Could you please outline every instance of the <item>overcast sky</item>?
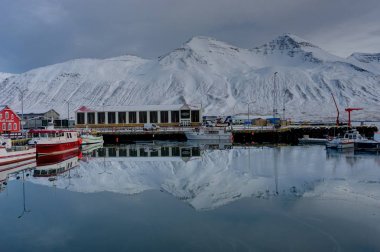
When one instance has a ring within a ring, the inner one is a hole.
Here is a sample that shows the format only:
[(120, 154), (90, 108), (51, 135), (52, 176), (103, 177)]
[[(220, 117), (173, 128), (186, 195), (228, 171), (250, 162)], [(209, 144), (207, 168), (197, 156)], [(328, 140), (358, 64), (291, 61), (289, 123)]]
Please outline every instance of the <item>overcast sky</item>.
[(0, 0), (0, 72), (20, 73), (34, 68), (77, 58), (105, 58), (127, 54), (131, 54), (146, 58), (155, 58), (178, 47), (191, 37), (199, 35), (208, 36), (245, 48), (251, 48), (263, 44), (284, 33), (293, 33), (332, 53), (345, 57), (354, 52), (380, 52), (380, 0), (375, 0)]

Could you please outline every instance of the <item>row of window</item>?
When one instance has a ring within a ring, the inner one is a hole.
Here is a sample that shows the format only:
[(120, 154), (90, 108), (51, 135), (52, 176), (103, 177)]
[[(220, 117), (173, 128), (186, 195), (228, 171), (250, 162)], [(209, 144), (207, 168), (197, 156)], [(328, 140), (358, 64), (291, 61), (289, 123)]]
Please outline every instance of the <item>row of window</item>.
[(2, 130), (4, 131), (9, 130), (7, 131), (14, 130), (18, 130), (18, 126), (17, 123), (13, 123), (13, 127), (12, 128), (12, 123), (7, 123), (9, 124), (5, 123), (2, 123)]
[[(9, 118), (9, 112), (5, 112), (5, 119), (8, 120)], [(3, 119), (3, 115), (4, 114), (0, 113), (0, 120)], [(14, 114), (11, 114), (11, 118), (13, 121), (14, 117)]]
[[(106, 157), (104, 156), (113, 157), (149, 157), (147, 156), (154, 157), (167, 157), (171, 156), (174, 157), (178, 156), (178, 157), (182, 156), (183, 157), (200, 156), (200, 151), (199, 147), (186, 148), (174, 147), (160, 147), (160, 154), (158, 149), (149, 150), (149, 151), (145, 148), (120, 149), (119, 150), (118, 154), (115, 148), (108, 148), (108, 156), (105, 149), (99, 149), (90, 154), (94, 157), (102, 157)], [(170, 152), (171, 149), (171, 154)]]
[[(102, 124), (109, 123), (107, 124), (124, 123), (148, 123), (148, 112), (150, 117), (149, 123), (158, 123), (158, 113), (160, 113), (160, 123), (169, 123), (169, 111), (141, 111), (139, 112), (98, 112), (97, 114), (94, 112), (87, 112), (87, 124), (95, 124), (96, 120), (98, 124)], [(180, 115), (182, 119), (190, 119), (191, 116), (191, 122), (199, 122), (199, 111), (194, 111), (186, 110), (184, 111), (170, 111), (171, 119), (170, 123), (176, 123), (180, 122)], [(77, 124), (85, 124), (85, 113), (77, 113)], [(118, 123), (116, 120), (116, 113), (118, 113)], [(107, 113), (107, 123), (106, 120), (106, 113)], [(138, 120), (136, 119), (138, 114)]]

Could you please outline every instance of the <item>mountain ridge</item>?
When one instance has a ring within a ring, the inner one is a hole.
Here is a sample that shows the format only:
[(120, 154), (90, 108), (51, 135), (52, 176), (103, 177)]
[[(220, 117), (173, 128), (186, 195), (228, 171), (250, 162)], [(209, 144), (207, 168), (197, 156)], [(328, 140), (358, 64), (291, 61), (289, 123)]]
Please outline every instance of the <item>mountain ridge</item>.
[(330, 54), (310, 42), (291, 34), (284, 34), (259, 47), (248, 49), (240, 48), (212, 38), (201, 36), (193, 37), (178, 48), (156, 59), (144, 59), (137, 56), (127, 55), (105, 59), (77, 59), (38, 68), (23, 73), (0, 78), (0, 103), (8, 104), (17, 111), (21, 111), (21, 106), (16, 87), (25, 90), (24, 111), (40, 110), (42, 108), (53, 108), (63, 115), (67, 113), (67, 104), (64, 100), (69, 100), (73, 109), (83, 105), (136, 105), (188, 103), (204, 105), (206, 114), (230, 114), (247, 111), (247, 102), (254, 102), (251, 111), (258, 114), (271, 114), (273, 107), (273, 74), (278, 71), (277, 103), (286, 106), (286, 117), (298, 120), (305, 119), (331, 119), (335, 117), (335, 108), (331, 96), (331, 92), (336, 96), (340, 109), (349, 106), (360, 106), (366, 110), (355, 113), (354, 118), (364, 119), (375, 118), (380, 120), (377, 110), (380, 91), (380, 64), (373, 62), (365, 63), (357, 54), (346, 59)]

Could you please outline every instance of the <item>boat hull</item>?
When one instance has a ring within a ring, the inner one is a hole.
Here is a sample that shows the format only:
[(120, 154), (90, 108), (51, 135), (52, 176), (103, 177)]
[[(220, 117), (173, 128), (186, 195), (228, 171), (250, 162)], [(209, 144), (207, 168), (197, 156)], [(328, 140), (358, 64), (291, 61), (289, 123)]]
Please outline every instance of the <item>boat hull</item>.
[(354, 142), (337, 143), (328, 143), (330, 142), (326, 143), (326, 148), (337, 149), (347, 149), (354, 148)]
[[(12, 164), (28, 160), (31, 160), (36, 158), (36, 149), (34, 148), (31, 149), (19, 151), (2, 151), (0, 155), (0, 166), (6, 166)], [(1, 167), (0, 168), (1, 171)]]
[(72, 152), (72, 151), (79, 150), (80, 143), (77, 139), (76, 141), (59, 143), (37, 143), (36, 148), (37, 154), (38, 156), (49, 155), (59, 155)]
[(104, 143), (103, 137), (96, 137), (90, 136), (92, 137), (86, 137), (82, 136), (82, 145), (96, 144), (100, 144)]

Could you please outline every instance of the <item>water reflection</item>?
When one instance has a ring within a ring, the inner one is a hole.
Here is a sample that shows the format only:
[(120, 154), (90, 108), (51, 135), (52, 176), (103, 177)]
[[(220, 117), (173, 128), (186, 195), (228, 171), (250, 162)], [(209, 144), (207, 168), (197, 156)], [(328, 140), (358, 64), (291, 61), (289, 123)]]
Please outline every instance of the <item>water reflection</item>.
[[(131, 195), (150, 190), (159, 190), (167, 193), (187, 203), (197, 210), (213, 209), (245, 197), (254, 197), (262, 199), (267, 199), (279, 197), (286, 199), (312, 198), (329, 199), (336, 197), (350, 198), (362, 195), (362, 200), (366, 201), (370, 189), (372, 202), (379, 206), (380, 192), (380, 167), (379, 156), (369, 155), (359, 155), (349, 152), (340, 153), (327, 152), (321, 146), (243, 147), (197, 143), (184, 143), (180, 144), (162, 143), (142, 143), (132, 145), (116, 146), (94, 149), (84, 153), (82, 157), (73, 157), (65, 160), (49, 168), (41, 166), (34, 171), (34, 183), (52, 185), (52, 181), (35, 177), (53, 175), (60, 178), (54, 181), (54, 186), (78, 192), (91, 193), (106, 191)], [(77, 176), (64, 175), (73, 168)]]

